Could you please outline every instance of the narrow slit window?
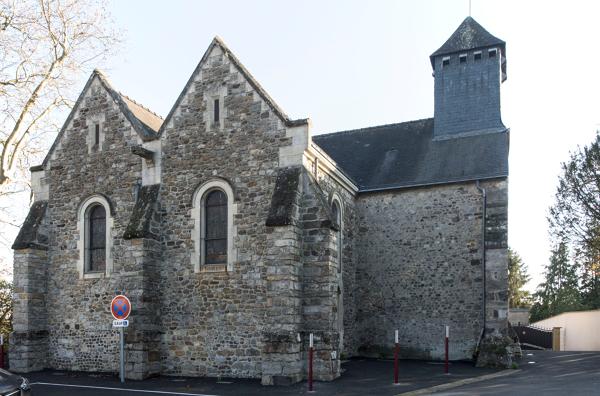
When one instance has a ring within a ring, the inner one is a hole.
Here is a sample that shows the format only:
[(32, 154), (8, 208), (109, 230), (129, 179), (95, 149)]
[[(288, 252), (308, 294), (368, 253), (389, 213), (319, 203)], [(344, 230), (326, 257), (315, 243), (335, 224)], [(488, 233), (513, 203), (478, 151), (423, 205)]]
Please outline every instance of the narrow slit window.
[(215, 99), (214, 102), (214, 121), (215, 123), (220, 122), (220, 103), (219, 99)]
[(94, 143), (95, 146), (98, 146), (100, 142), (100, 126), (97, 122), (95, 125)]

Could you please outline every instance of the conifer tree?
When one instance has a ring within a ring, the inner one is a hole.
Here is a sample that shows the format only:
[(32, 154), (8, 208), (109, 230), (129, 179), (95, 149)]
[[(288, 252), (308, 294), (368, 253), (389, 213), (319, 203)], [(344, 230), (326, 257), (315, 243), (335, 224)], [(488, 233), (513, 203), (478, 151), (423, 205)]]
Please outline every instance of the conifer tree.
[(566, 242), (562, 241), (552, 250), (550, 261), (545, 270), (545, 282), (539, 285), (534, 297), (536, 301), (531, 310), (531, 321), (534, 322), (563, 312), (579, 310), (583, 308), (579, 286), (577, 270), (577, 264), (572, 263), (569, 257), (569, 249)]
[(527, 272), (527, 267), (520, 256), (516, 252), (509, 248), (508, 253), (509, 262), (508, 273), (509, 299), (509, 307), (514, 308), (530, 307), (532, 302), (532, 297), (529, 291), (525, 290), (524, 287), (531, 278)]

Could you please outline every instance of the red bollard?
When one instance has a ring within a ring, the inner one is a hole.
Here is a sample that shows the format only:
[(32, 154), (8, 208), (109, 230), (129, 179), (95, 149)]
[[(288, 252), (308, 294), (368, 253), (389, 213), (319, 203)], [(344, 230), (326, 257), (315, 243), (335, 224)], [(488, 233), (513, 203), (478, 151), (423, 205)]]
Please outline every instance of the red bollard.
[(445, 336), (445, 374), (448, 374), (449, 372), (449, 326), (445, 326), (446, 333)]
[(398, 330), (396, 330), (395, 333), (395, 341), (394, 362), (394, 384), (397, 385), (398, 383), (398, 378), (399, 370), (398, 363), (399, 347)]
[(314, 352), (313, 343), (313, 334), (311, 333), (309, 337), (309, 369), (308, 376), (309, 392), (313, 392), (313, 350)]

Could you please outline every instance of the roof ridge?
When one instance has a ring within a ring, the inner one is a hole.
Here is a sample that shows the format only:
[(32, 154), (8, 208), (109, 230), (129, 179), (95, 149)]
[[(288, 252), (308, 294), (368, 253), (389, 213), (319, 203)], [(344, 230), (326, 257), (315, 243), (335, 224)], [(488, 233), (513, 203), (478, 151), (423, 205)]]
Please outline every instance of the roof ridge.
[(106, 74), (101, 70), (95, 67), (92, 74), (98, 75), (104, 82), (107, 85), (114, 91), (123, 97), (144, 109), (153, 114), (163, 120), (163, 117), (158, 114), (129, 96), (125, 94), (121, 91), (115, 89), (114, 86)]
[(328, 137), (334, 135), (346, 134), (362, 132), (370, 131), (375, 130), (380, 128), (384, 128), (406, 124), (416, 123), (418, 122), (422, 122), (435, 119), (433, 117), (424, 118), (415, 120), (406, 121), (395, 123), (384, 124), (368, 127), (353, 129), (334, 132), (325, 133), (323, 134), (313, 135), (313, 138), (323, 137), (327, 136)]

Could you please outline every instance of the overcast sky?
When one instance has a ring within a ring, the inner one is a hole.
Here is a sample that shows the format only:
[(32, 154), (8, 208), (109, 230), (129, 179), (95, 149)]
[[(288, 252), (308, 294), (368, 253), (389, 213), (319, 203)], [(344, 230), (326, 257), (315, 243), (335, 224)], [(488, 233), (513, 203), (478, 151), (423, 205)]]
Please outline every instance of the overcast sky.
[[(224, 1), (113, 1), (109, 5), (117, 24), (125, 30), (125, 45), (121, 55), (109, 60), (104, 70), (116, 88), (163, 116), (167, 114), (213, 37), (218, 34), (282, 108), (293, 118), (311, 117), (314, 134), (406, 121), (433, 116), (433, 80), (428, 56), (445, 42), (469, 12), (469, 0), (369, 1)], [(502, 111), (504, 124), (511, 128), (509, 207), (509, 243), (525, 260), (534, 278), (530, 286), (532, 290), (542, 280), (541, 273), (549, 255), (546, 215), (552, 201), (561, 164), (577, 146), (591, 142), (600, 121), (598, 27), (600, 1), (493, 1), (473, 0), (471, 15), (491, 33), (507, 42), (508, 79), (502, 86)]]

